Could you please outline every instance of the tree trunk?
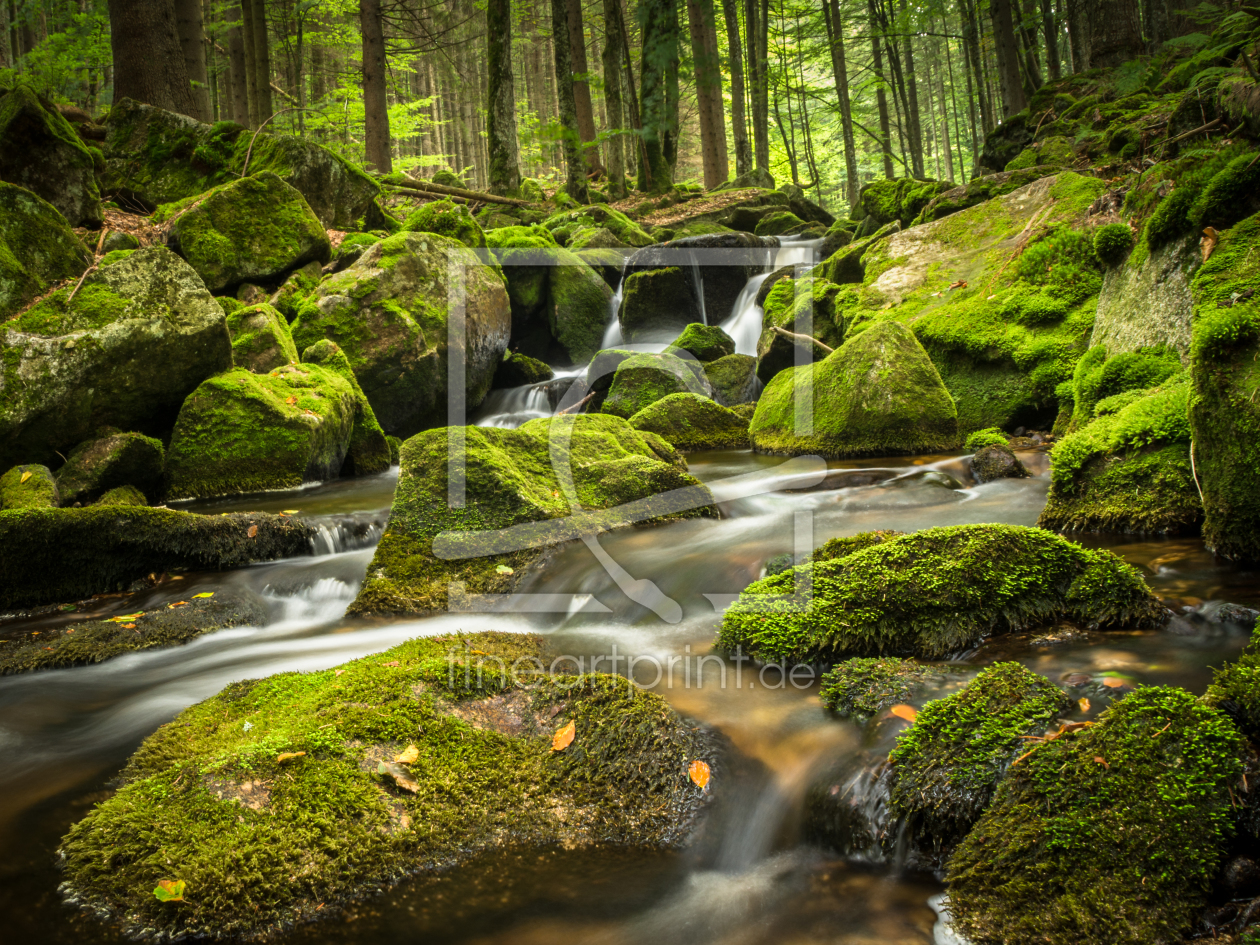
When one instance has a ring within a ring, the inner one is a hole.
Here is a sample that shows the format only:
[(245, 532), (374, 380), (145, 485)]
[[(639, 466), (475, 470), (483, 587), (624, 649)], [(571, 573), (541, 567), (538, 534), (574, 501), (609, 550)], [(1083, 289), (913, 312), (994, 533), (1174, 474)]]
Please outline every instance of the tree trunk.
[(487, 63), (488, 68), (487, 123), (489, 160), (487, 190), (491, 193), (503, 195), (520, 189), (519, 159), (515, 112), (515, 96), (511, 54), (512, 35), (511, 0), (487, 0), (486, 13)]
[(697, 91), (705, 189), (712, 189), (728, 179), (729, 169), (726, 140), (720, 64), (718, 56), (717, 38), (713, 0), (688, 0), (688, 15)]
[[(963, 41), (966, 54), (969, 82), (974, 78), (975, 87), (974, 92), (980, 115), (980, 128), (986, 135), (994, 126), (992, 105), (988, 97), (983, 71), (980, 43), (980, 31), (976, 13), (975, 0), (961, 0), (961, 17)], [(969, 88), (969, 97), (973, 92)]]
[(367, 163), (380, 173), (389, 173), (392, 169), (385, 69), (385, 51), (381, 12), (381, 0), (359, 0), (359, 14), (362, 37), (362, 80), (365, 121), (365, 149)]
[(1004, 110), (1004, 117), (1009, 118), (1026, 108), (1026, 100), (1019, 67), (1019, 53), (1015, 37), (1011, 0), (990, 0), (990, 10), (994, 31), (994, 39), (998, 64), (998, 71)]
[(246, 100), (247, 121), (241, 122), (250, 128), (257, 128), (259, 123), (257, 115), (256, 67), (256, 60), (254, 52), (254, 25), (251, 10), (252, 0), (241, 0), (240, 6), (241, 14), (241, 31), (244, 59), (244, 73), (247, 101)]
[(887, 84), (884, 73), (881, 47), (878, 28), (875, 0), (868, 0), (868, 17), (872, 48), (873, 69), (878, 84), (876, 96), (881, 138), (880, 142), (883, 160), (885, 178), (891, 180), (896, 176), (892, 158), (890, 121), (886, 91)]
[[(923, 179), (926, 173), (924, 162), (924, 149), (921, 118), (918, 97), (916, 73), (913, 49), (913, 38), (907, 21), (904, 39), (905, 74), (908, 78), (906, 91), (908, 96), (907, 107), (907, 130), (909, 138), (914, 174), (917, 179)], [(905, 0), (902, 1), (903, 15), (906, 10)]]
[(250, 123), (246, 60), (244, 41), (241, 26), (232, 26), (228, 32), (229, 64), (229, 82), (232, 119), (238, 123), (248, 127)]
[[(1025, 69), (1024, 73), (1026, 98), (1030, 98), (1044, 83), (1038, 57), (1037, 34), (1037, 0), (1024, 0), (1023, 12), (1019, 21), (1018, 38), (1023, 42)], [(1014, 7), (1014, 12), (1019, 13), (1018, 7)]]
[(573, 82), (576, 117), (580, 138), (583, 145), (582, 156), (588, 172), (602, 172), (599, 150), (593, 146), (596, 139), (593, 105), (589, 82), (586, 78), (576, 78), (577, 74), (585, 77), (589, 72), (586, 53), (586, 45), (582, 9), (582, 0), (565, 0), (566, 6), (569, 45), (572, 71), (575, 75)]
[(768, 0), (746, 0), (745, 24), (746, 28), (746, 42), (751, 90), (754, 162), (757, 169), (769, 172), (769, 130), (768, 49)]
[(748, 135), (745, 114), (745, 96), (744, 57), (740, 34), (737, 0), (723, 0), (723, 9), (727, 36), (731, 81), (731, 108), (732, 134), (736, 160), (736, 175), (743, 176), (753, 169), (752, 147)]
[(193, 116), (204, 123), (213, 121), (209, 92), (209, 86), (204, 44), (202, 38), (203, 28), (201, 0), (174, 0), (175, 24), (187, 72), (192, 84), (192, 95), (196, 112)]
[(675, 0), (640, 0), (639, 11), (642, 47), (640, 65), (640, 113), (644, 154), (640, 175), (640, 190), (663, 193), (672, 187), (673, 162), (676, 156), (677, 112), (678, 23)]
[(1040, 0), (1042, 22), (1045, 44), (1047, 71), (1050, 81), (1058, 81), (1062, 76), (1061, 64), (1058, 40), (1058, 25), (1053, 7), (1052, 0)]
[(552, 10), (552, 35), (557, 85), (557, 98), (562, 135), (562, 146), (566, 170), (566, 193), (580, 203), (588, 203), (585, 167), (582, 157), (576, 111), (566, 0), (551, 0)]
[(273, 115), (271, 85), (271, 70), (269, 44), (264, 0), (250, 0), (250, 9), (254, 39), (253, 50), (255, 62), (255, 93), (257, 97), (257, 119), (259, 126)]
[(607, 140), (608, 164), (607, 172), (610, 196), (617, 198), (625, 196), (626, 190), (625, 176), (626, 170), (625, 156), (626, 136), (622, 134), (624, 120), (622, 94), (622, 60), (625, 54), (625, 37), (621, 29), (621, 19), (618, 0), (603, 0), (605, 39), (602, 54), (602, 62), (604, 82), (604, 98), (609, 130), (616, 133)]
[(1090, 0), (1084, 6), (1087, 15), (1089, 40), (1088, 53), (1088, 64), (1090, 69), (1115, 67), (1140, 55), (1142, 51), (1142, 41), (1137, 0)]
[(858, 170), (843, 31), (844, 25), (841, 15), (839, 0), (823, 0), (823, 10), (841, 119), (843, 144), (845, 152), (846, 178), (846, 199), (851, 209), (856, 208), (858, 191)]
[(176, 29), (175, 18), (171, 0), (109, 0), (111, 47), (114, 72), (114, 101), (128, 98), (196, 118), (198, 107), (194, 99)]

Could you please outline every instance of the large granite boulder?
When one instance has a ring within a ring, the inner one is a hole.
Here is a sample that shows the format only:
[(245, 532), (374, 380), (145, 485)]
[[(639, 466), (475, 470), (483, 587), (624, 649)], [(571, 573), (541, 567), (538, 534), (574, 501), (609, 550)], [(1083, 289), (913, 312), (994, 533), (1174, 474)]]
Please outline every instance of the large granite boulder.
[(0, 98), (0, 180), (26, 188), (54, 206), (72, 226), (99, 227), (102, 221), (101, 203), (93, 157), (68, 121), (55, 108), (45, 107), (29, 86), (21, 84)]
[(55, 207), (24, 188), (0, 182), (0, 321), (6, 319), (59, 280), (79, 275), (87, 267), (90, 254)]
[(638, 430), (657, 434), (678, 450), (733, 449), (746, 449), (748, 444), (748, 421), (731, 410), (702, 395), (687, 392), (671, 394), (641, 409), (628, 420)]
[(338, 375), (349, 384), (356, 397), (356, 413), (348, 448), (340, 473), (344, 477), (369, 475), (385, 471), (391, 465), (391, 449), (384, 433), (366, 396), (363, 392), (343, 351), (332, 341), (325, 339), (304, 350), (301, 360), (303, 364), (318, 365)]

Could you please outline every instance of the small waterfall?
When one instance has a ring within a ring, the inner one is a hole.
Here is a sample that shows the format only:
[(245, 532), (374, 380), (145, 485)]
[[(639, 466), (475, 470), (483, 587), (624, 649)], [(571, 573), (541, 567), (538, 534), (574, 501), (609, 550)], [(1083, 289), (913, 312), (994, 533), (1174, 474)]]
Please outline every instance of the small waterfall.
[(708, 322), (705, 304), (703, 277), (703, 271), (696, 259), (694, 251), (690, 251), (689, 256), (691, 263), (690, 268), (692, 275), (695, 293), (700, 312), (702, 323), (707, 326)]
[(624, 273), (610, 303), (610, 317), (601, 344), (601, 348), (605, 349), (621, 347), (624, 341), (618, 315), (623, 295), (625, 278)]
[(312, 554), (318, 556), (332, 555), (375, 546), (379, 541), (388, 519), (388, 509), (377, 513), (361, 513), (322, 518), (310, 518), (306, 520), (316, 531), (311, 540)]
[(756, 356), (757, 340), (762, 332), (764, 312), (761, 306), (756, 303), (756, 297), (766, 279), (773, 271), (788, 265), (796, 266), (799, 274), (800, 267), (814, 265), (816, 252), (822, 241), (817, 239), (803, 240), (790, 237), (782, 237), (778, 251), (773, 252), (773, 261), (768, 263), (769, 272), (751, 277), (738, 298), (730, 315), (720, 326), (736, 342), (736, 353)]
[(534, 384), (507, 389), (491, 390), (479, 410), (475, 425), (485, 427), (516, 428), (532, 419), (551, 416), (552, 412), (545, 384)]

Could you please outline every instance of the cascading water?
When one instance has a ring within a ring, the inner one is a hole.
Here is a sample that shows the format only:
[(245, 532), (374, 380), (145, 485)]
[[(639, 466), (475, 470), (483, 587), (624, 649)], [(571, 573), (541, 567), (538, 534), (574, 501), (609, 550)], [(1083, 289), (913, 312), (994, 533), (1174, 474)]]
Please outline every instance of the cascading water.
[(798, 272), (803, 267), (814, 266), (817, 248), (821, 245), (821, 240), (798, 239), (790, 237), (783, 237), (768, 272), (752, 277), (741, 292), (730, 315), (720, 326), (736, 343), (736, 353), (756, 356), (756, 346), (762, 330), (764, 313), (762, 307), (756, 303), (756, 298), (765, 280), (771, 272), (788, 265), (796, 265)]

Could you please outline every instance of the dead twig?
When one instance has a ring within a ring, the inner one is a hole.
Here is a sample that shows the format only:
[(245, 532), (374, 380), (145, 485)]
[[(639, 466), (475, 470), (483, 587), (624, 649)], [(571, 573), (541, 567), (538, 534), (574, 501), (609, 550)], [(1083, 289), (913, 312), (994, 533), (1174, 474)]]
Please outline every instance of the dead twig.
[(596, 391), (592, 391), (576, 403), (571, 406), (560, 411), (555, 415), (559, 416), (565, 415), (578, 410), (589, 402), (595, 397)]
[(773, 326), (771, 330), (777, 334), (795, 341), (812, 343), (829, 354), (833, 353), (834, 349), (824, 344), (820, 341), (808, 335), (790, 332), (783, 328), (778, 326)]

